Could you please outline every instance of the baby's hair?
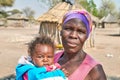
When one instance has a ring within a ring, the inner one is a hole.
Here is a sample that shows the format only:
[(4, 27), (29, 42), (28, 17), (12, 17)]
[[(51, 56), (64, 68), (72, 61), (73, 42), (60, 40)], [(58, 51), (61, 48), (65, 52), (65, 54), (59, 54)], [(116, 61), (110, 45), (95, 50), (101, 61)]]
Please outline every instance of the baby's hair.
[(35, 47), (37, 44), (46, 45), (51, 46), (53, 49), (54, 51), (55, 49), (54, 41), (49, 37), (47, 36), (39, 36), (37, 37), (29, 43), (28, 48), (29, 54), (32, 55), (34, 53)]

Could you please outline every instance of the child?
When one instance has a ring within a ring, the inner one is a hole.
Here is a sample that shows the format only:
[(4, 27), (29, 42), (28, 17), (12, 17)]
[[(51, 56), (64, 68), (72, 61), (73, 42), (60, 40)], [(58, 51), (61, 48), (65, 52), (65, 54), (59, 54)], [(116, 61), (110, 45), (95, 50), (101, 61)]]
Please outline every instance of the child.
[(28, 48), (29, 54), (29, 56), (27, 57), (24, 56), (20, 58), (20, 61), (19, 59), (18, 64), (16, 68), (16, 80), (67, 80), (67, 78), (66, 78), (64, 73), (63, 73), (61, 69), (60, 71), (60, 65), (58, 63), (54, 63), (54, 50), (55, 52), (54, 42), (51, 40), (52, 39), (46, 36), (42, 36), (40, 37), (36, 37), (35, 40), (32, 41), (29, 45), (29, 50)]

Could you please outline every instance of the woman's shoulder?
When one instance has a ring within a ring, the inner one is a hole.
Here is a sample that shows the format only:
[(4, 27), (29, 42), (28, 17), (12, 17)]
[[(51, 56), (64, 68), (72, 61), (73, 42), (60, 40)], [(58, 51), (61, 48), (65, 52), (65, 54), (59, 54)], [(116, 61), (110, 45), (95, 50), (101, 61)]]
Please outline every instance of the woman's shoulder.
[(101, 63), (99, 63), (99, 62), (89, 55), (87, 53), (86, 56), (84, 60), (84, 63), (89, 65), (89, 66), (93, 67)]
[(102, 80), (107, 80), (106, 77), (105, 73), (101, 64), (97, 64), (96, 66), (92, 68), (92, 69), (89, 73), (89, 75), (93, 78), (91, 79), (99, 80), (97, 79)]
[[(90, 75), (93, 79), (98, 80), (99, 79), (100, 80), (106, 80), (106, 78), (102, 65), (97, 61), (91, 57), (92, 56), (87, 55), (87, 60), (90, 67), (91, 65), (91, 69), (88, 75)], [(101, 78), (102, 79), (100, 79), (100, 78)]]

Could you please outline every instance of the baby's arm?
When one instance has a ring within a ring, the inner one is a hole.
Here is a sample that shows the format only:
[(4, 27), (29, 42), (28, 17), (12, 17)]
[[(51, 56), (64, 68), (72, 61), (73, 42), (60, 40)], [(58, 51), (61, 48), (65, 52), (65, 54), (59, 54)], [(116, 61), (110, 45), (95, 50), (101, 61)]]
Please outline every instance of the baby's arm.
[[(56, 78), (57, 77), (57, 78), (60, 77), (60, 78), (64, 78), (60, 80), (65, 80), (66, 77), (64, 73), (62, 70), (60, 70), (60, 65), (56, 63), (56, 64), (50, 66), (43, 67), (43, 70), (40, 69), (40, 68), (36, 68), (36, 69), (29, 71), (28, 76), (32, 78), (30, 78), (31, 80), (44, 79), (44, 78)], [(57, 80), (57, 79), (54, 79)], [(29, 74), (31, 74), (29, 75)], [(31, 72), (31, 73), (30, 72)]]
[(64, 74), (68, 77), (69, 76), (69, 72), (64, 68), (61, 68), (61, 65), (58, 63), (56, 63), (52, 65), (47, 67), (47, 70), (48, 72), (58, 69), (62, 71), (63, 71)]
[(56, 63), (55, 64), (48, 66), (46, 66), (46, 68), (48, 72), (51, 71), (58, 69), (62, 69), (61, 68), (60, 64)]

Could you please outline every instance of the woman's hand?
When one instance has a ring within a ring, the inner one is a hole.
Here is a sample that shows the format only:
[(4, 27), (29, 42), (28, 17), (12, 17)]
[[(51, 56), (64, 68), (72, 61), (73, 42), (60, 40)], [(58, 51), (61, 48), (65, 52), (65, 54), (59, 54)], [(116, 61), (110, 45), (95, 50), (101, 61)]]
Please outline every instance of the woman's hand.
[(69, 73), (67, 70), (68, 69), (62, 68), (61, 69), (65, 74), (67, 77), (71, 75)]

